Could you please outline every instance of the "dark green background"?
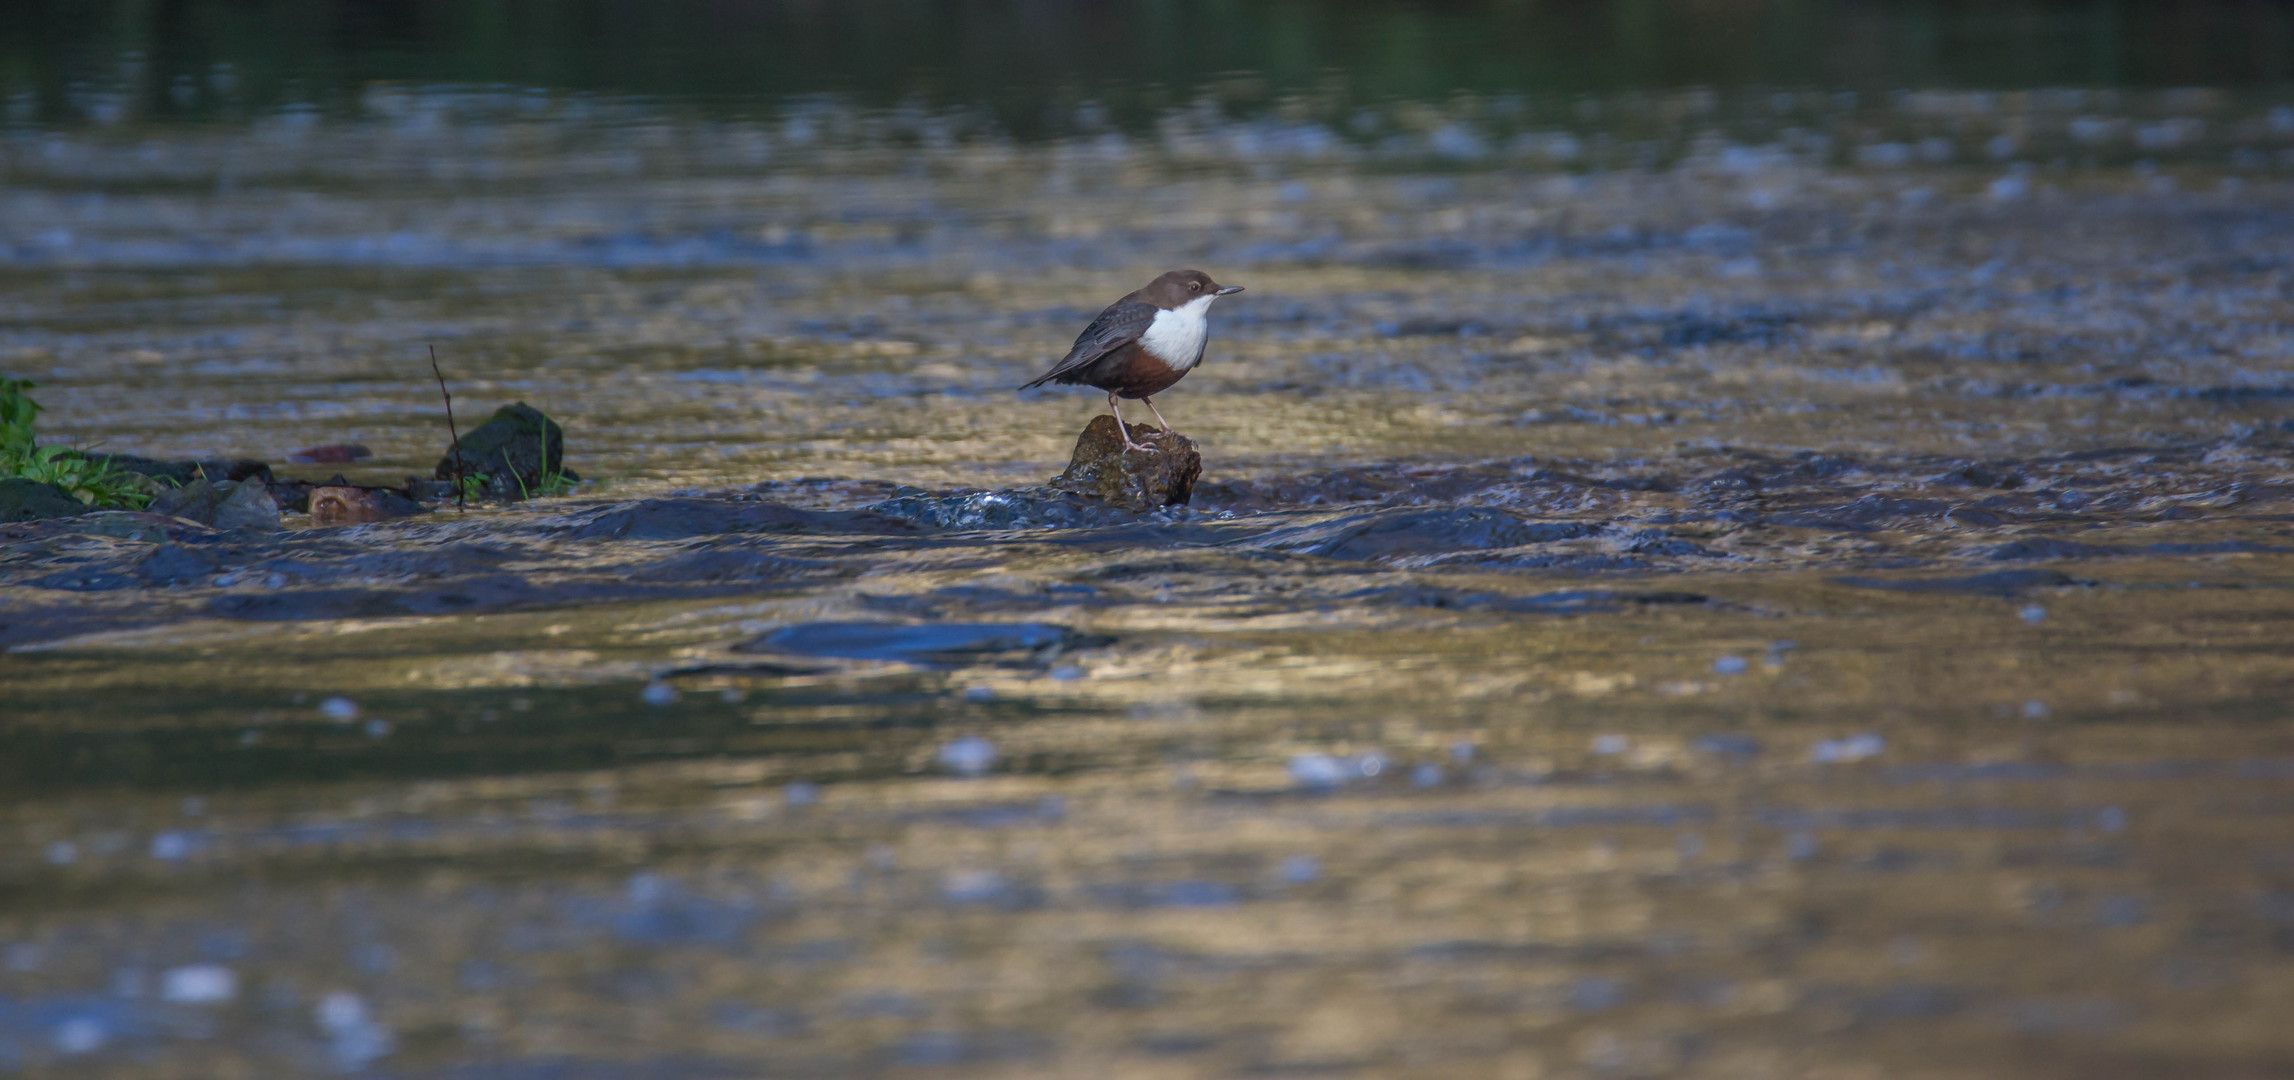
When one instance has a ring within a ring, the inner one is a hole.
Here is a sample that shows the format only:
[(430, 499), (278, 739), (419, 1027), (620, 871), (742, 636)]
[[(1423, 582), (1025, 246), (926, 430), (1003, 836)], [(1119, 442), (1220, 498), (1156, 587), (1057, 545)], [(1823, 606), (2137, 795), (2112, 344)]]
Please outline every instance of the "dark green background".
[(1098, 101), (1116, 124), (1140, 124), (1174, 105), (1209, 98), (1240, 114), (1302, 96), (1325, 107), (1472, 92), (1546, 94), (1687, 86), (1882, 89), (1909, 87), (2279, 86), (2294, 78), (2294, 7), (2272, 0), (2207, 3), (1861, 3), (1812, 0), (1377, 2), (1373, 0), (780, 0), (15, 0), (0, 21), (0, 86), (16, 124), (227, 119), (300, 103), (332, 112), (355, 110), (360, 90), (378, 80), (545, 88), (665, 99), (718, 112), (769, 111), (794, 95), (832, 94), (866, 104), (971, 108), (1014, 135), (1057, 134), (1076, 126), (1075, 105)]

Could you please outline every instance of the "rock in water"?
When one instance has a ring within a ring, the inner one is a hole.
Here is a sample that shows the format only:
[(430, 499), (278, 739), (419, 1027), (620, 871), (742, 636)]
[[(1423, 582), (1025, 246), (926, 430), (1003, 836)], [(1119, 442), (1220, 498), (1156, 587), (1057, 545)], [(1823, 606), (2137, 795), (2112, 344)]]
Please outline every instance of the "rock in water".
[(1153, 453), (1125, 451), (1115, 418), (1104, 414), (1093, 418), (1079, 437), (1068, 468), (1049, 486), (1140, 512), (1165, 506), (1186, 505), (1201, 471), (1201, 457), (1192, 439), (1143, 424), (1127, 425), (1132, 441), (1153, 449)]
[(279, 506), (264, 483), (251, 478), (243, 481), (214, 483), (202, 478), (193, 480), (181, 487), (166, 490), (154, 499), (150, 509), (153, 513), (187, 520), (225, 530), (245, 528), (268, 532), (280, 529)]
[[(546, 476), (555, 472), (570, 481), (579, 479), (571, 471), (563, 469), (563, 429), (539, 410), (522, 402), (499, 408), (489, 420), (466, 435), (439, 462), (434, 473), (435, 479), (453, 481), (460, 474), (482, 478), (484, 493), (498, 498), (520, 498), (542, 489)], [(455, 458), (458, 449), (466, 463), (458, 471)]]
[(16, 522), (81, 515), (90, 512), (90, 508), (55, 485), (22, 478), (0, 479), (0, 522)]
[(308, 505), (313, 526), (324, 527), (373, 522), (427, 513), (427, 509), (413, 499), (388, 490), (342, 485), (317, 487), (310, 491)]

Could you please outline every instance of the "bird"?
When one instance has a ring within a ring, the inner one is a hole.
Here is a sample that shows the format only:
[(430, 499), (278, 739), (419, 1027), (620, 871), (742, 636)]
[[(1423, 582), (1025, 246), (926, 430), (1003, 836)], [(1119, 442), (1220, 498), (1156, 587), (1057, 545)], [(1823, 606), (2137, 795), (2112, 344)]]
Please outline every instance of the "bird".
[(1217, 298), (1245, 291), (1242, 286), (1221, 286), (1202, 270), (1171, 270), (1107, 307), (1082, 331), (1065, 357), (1041, 376), (1019, 388), (1022, 392), (1050, 382), (1089, 386), (1106, 391), (1126, 452), (1155, 452), (1133, 441), (1119, 411), (1118, 397), (1144, 401), (1167, 432), (1171, 428), (1150, 397), (1173, 386), (1202, 360), (1208, 339), (1207, 311)]

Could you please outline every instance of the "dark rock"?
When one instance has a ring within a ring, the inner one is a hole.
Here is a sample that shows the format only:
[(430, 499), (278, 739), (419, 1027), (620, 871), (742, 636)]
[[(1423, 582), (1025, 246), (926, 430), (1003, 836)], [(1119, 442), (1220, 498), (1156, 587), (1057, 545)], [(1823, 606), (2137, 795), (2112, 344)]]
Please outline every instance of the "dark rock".
[(309, 512), (314, 526), (324, 527), (374, 522), (427, 513), (427, 509), (414, 500), (392, 490), (351, 486), (326, 486), (313, 489), (308, 496)]
[(346, 443), (304, 448), (290, 453), (286, 459), (291, 463), (347, 463), (362, 460), (372, 456), (372, 451), (362, 444)]
[(1201, 457), (1192, 439), (1143, 424), (1127, 425), (1132, 442), (1152, 448), (1153, 452), (1125, 451), (1116, 421), (1111, 415), (1096, 416), (1079, 436), (1067, 470), (1049, 484), (1052, 488), (1088, 497), (1137, 512), (1187, 504), (1201, 472)]
[(91, 508), (54, 485), (22, 478), (0, 479), (0, 522), (16, 522), (76, 516), (90, 512)]
[(213, 483), (205, 479), (194, 479), (180, 487), (165, 491), (155, 498), (150, 508), (151, 512), (212, 526), (219, 530), (246, 528), (266, 531), (279, 529), (279, 507), (264, 483), (254, 479), (237, 482)]
[(539, 410), (522, 402), (499, 408), (489, 420), (461, 438), (439, 462), (434, 472), (435, 479), (451, 481), (460, 476), (481, 477), (484, 493), (495, 498), (521, 499), (542, 488), (549, 475), (557, 474), (570, 481), (579, 478), (563, 468), (563, 429)]

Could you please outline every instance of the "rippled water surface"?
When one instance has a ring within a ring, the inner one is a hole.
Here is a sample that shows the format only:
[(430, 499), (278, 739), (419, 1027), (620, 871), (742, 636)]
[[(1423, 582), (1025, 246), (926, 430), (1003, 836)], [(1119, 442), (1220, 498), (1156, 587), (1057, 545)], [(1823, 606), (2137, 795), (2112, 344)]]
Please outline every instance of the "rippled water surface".
[[(429, 470), (445, 446), (428, 345), (471, 414), (523, 399), (561, 419), (584, 484), (569, 496), (352, 528), (221, 534), (178, 522), (0, 526), (0, 1069), (59, 1076), (755, 1077), (895, 1074), (1113, 1076), (2267, 1076), (2294, 1072), (2294, 591), (2293, 108), (2250, 92), (1645, 93), (1394, 105), (1348, 120), (1175, 109), (1153, 126), (1024, 143), (907, 113), (816, 104), (755, 121), (563, 97), (383, 87), (345, 118), (290, 112), (240, 125), (0, 131), (0, 369), (40, 381), (49, 434), (147, 455), (264, 457), (284, 476), (388, 482)], [(1101, 401), (1071, 388), (1015, 394), (1112, 297), (1181, 264), (1249, 287), (1216, 308), (1209, 360), (1157, 404), (1205, 455), (1192, 506), (1136, 517), (1040, 489)], [(376, 450), (356, 466), (284, 465), (294, 448), (353, 440)]]

